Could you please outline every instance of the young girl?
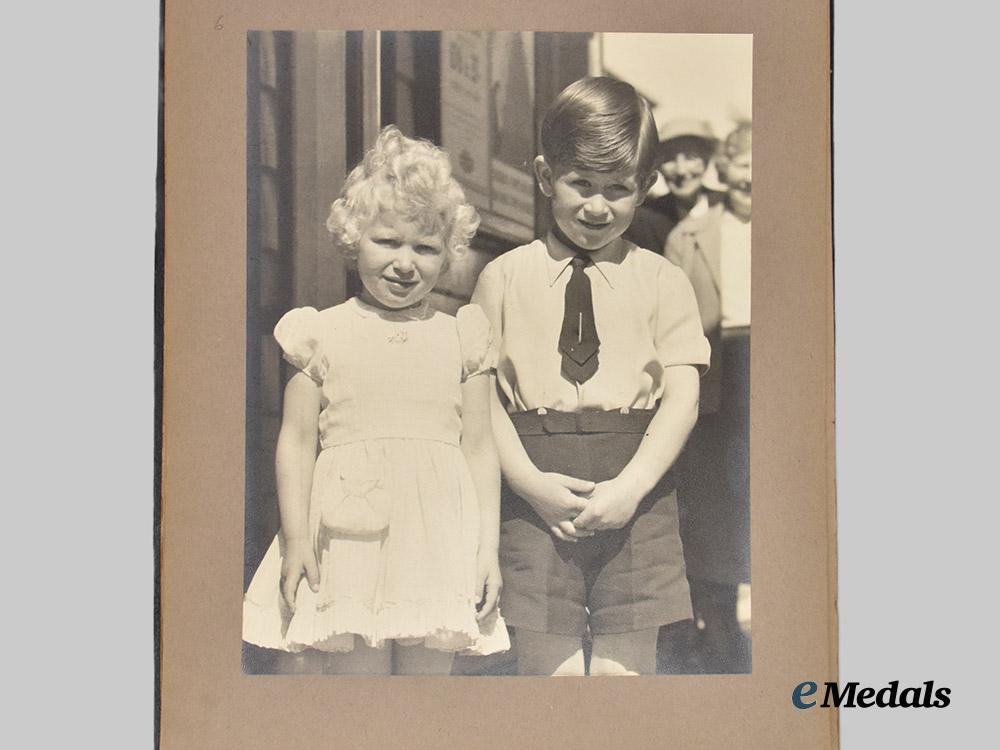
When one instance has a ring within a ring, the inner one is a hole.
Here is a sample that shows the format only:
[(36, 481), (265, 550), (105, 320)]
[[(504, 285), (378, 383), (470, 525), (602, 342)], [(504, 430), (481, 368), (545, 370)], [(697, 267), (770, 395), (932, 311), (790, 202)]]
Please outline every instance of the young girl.
[(245, 597), (243, 639), (251, 644), (294, 652), (310, 648), (330, 653), (325, 672), (372, 674), (448, 673), (454, 652), (486, 654), (507, 649), (510, 642), (496, 606), (501, 584), (498, 562), (499, 477), (489, 421), (489, 374), (495, 364), (489, 324), (479, 307), (465, 306), (453, 317), (431, 310), (427, 297), (451, 259), (464, 252), (477, 227), (478, 216), (451, 175), (447, 154), (426, 141), (412, 140), (390, 125), (347, 179), (341, 198), (333, 204), (327, 226), (355, 260), (363, 288), (361, 295), (329, 309), (298, 308), (284, 315), (274, 332), (287, 360), (300, 370), (287, 383), (276, 461), (281, 530), (258, 568)]

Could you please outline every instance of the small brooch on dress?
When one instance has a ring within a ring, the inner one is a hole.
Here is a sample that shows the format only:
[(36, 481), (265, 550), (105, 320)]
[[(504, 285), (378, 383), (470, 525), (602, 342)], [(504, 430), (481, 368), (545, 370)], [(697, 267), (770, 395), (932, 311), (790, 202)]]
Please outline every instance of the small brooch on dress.
[(387, 340), (390, 343), (405, 343), (408, 338), (407, 333), (405, 329), (400, 329), (388, 337)]

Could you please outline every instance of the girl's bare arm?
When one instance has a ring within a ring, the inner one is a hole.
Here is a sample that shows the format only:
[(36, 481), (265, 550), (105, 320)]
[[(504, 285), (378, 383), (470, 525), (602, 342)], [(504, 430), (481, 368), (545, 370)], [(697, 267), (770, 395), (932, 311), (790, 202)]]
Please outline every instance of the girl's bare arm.
[(285, 387), (282, 420), (276, 448), (276, 476), (281, 529), (285, 542), (285, 552), (282, 569), (282, 592), (288, 605), (294, 607), (295, 593), (300, 579), (304, 573), (314, 591), (318, 589), (319, 575), (308, 529), (310, 496), (317, 453), (320, 387), (303, 372), (297, 372)]

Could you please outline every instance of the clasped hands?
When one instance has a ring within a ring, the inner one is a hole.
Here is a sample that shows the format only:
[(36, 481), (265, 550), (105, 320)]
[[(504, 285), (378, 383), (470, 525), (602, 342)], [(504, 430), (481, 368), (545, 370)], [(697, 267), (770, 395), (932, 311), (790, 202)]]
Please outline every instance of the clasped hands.
[(539, 472), (529, 480), (526, 487), (517, 488), (549, 527), (552, 535), (563, 541), (572, 542), (591, 536), (595, 531), (622, 528), (631, 520), (641, 499), (636, 489), (621, 477), (597, 483), (554, 472)]

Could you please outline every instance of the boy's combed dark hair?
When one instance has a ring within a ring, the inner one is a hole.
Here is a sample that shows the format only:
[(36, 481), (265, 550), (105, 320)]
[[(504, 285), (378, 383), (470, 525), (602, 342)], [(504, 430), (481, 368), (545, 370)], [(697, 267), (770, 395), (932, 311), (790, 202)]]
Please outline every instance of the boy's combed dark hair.
[(633, 170), (640, 181), (655, 171), (658, 142), (655, 122), (648, 103), (629, 83), (610, 77), (584, 77), (567, 86), (550, 105), (540, 126), (540, 139), (543, 156), (554, 167), (570, 168), (601, 172)]

